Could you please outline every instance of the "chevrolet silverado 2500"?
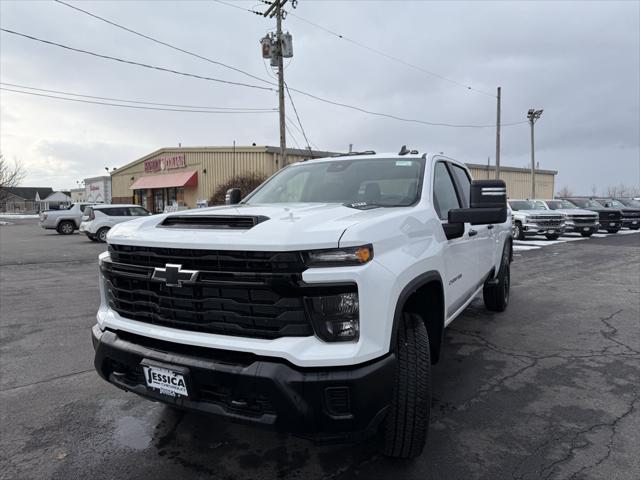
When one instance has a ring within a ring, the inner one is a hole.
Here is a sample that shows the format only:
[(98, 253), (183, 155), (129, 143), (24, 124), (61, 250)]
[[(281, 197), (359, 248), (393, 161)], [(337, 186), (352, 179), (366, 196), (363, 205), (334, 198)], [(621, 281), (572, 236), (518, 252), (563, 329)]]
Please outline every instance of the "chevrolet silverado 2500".
[(99, 256), (101, 302), (92, 334), (97, 372), (106, 380), (123, 389), (178, 408), (195, 410), (319, 439), (354, 438), (377, 432), (382, 435), (385, 455), (408, 458), (420, 455), (426, 440), (431, 402), (430, 368), (440, 357), (445, 329), (481, 291), (488, 310), (504, 311), (509, 299), (512, 241), (504, 181), (473, 180), (464, 164), (441, 155), (421, 154), (403, 148), (399, 154), (357, 154), (299, 162), (280, 170), (240, 203), (238, 190), (229, 190), (229, 205), (142, 218), (115, 225), (107, 235), (108, 251)]

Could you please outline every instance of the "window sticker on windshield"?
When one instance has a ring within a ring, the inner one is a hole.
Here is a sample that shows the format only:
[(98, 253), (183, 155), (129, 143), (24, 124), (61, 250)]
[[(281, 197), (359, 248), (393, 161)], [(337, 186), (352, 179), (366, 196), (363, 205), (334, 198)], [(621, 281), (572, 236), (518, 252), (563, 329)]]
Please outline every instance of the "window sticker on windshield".
[(395, 164), (397, 166), (410, 166), (414, 163), (411, 161), (403, 160), (401, 161), (396, 161)]

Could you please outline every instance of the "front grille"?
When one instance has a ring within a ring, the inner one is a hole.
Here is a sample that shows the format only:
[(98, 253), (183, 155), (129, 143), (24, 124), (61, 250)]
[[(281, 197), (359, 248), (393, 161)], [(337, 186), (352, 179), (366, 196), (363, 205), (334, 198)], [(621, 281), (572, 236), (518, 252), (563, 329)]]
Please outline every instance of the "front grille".
[[(102, 262), (102, 270), (109, 307), (125, 318), (176, 329), (256, 338), (271, 339), (287, 336), (312, 336), (314, 332), (305, 305), (306, 296), (357, 291), (355, 284), (331, 286), (307, 286), (302, 280), (302, 272), (305, 268), (301, 252), (246, 252), (173, 249), (110, 245), (111, 261)], [(192, 281), (184, 282), (180, 288), (152, 278), (154, 267), (164, 268), (168, 263), (199, 271)]]
[(563, 217), (541, 216), (534, 216), (530, 217), (530, 221), (536, 224), (540, 227), (560, 227), (564, 222)]
[(576, 224), (583, 225), (594, 224), (597, 220), (597, 216), (581, 215), (572, 215), (568, 217)]

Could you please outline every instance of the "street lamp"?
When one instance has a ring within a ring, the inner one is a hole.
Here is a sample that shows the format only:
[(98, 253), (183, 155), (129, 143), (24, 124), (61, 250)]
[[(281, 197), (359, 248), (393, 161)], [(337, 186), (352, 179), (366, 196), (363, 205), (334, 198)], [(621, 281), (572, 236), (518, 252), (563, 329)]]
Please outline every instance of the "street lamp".
[(540, 117), (543, 112), (543, 109), (536, 110), (534, 109), (529, 109), (527, 113), (527, 118), (530, 124), (531, 130), (531, 199), (536, 198), (535, 183), (535, 158), (534, 135), (534, 124)]

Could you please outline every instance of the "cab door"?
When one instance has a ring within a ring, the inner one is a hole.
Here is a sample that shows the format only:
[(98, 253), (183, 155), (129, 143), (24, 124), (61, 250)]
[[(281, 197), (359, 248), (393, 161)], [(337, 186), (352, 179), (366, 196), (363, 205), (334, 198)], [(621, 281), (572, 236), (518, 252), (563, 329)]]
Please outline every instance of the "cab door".
[[(465, 303), (475, 290), (478, 276), (476, 254), (477, 236), (470, 224), (464, 224), (462, 235), (456, 235), (446, 239), (446, 243), (443, 250), (444, 263), (446, 276), (443, 280), (447, 305), (446, 318), (450, 317)], [(438, 160), (434, 166), (433, 185), (433, 202), (434, 208), (443, 226), (445, 237), (450, 233), (448, 221), (448, 212), (452, 209), (462, 208), (461, 195), (454, 182), (448, 162)]]

